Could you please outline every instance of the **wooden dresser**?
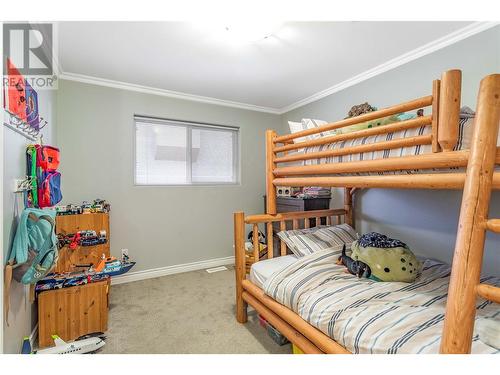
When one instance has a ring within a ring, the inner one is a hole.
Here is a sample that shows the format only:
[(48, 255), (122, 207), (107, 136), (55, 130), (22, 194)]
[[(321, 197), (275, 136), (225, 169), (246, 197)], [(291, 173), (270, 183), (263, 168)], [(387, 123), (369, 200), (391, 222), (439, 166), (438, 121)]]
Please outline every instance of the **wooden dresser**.
[[(56, 334), (67, 342), (87, 334), (106, 331), (108, 323), (108, 314), (110, 281), (101, 281), (78, 286), (41, 292), (38, 296), (38, 313), (39, 325), (38, 340), (40, 348), (54, 345), (52, 335)], [(104, 253), (107, 258), (110, 254), (109, 213), (91, 213), (87, 214), (56, 216), (56, 233), (72, 234), (82, 230), (93, 230), (98, 233), (102, 230), (106, 230), (108, 243), (92, 246), (79, 246), (73, 250), (66, 246), (60, 250), (58, 262), (56, 268), (56, 272), (70, 272), (75, 271), (77, 265), (91, 264), (95, 265)]]
[[(287, 212), (306, 211), (328, 209), (330, 208), (330, 197), (324, 198), (306, 198), (308, 199), (289, 197), (277, 197), (276, 200), (278, 213)], [(273, 224), (274, 241), (273, 239), (274, 255), (278, 255), (280, 251), (279, 246), (280, 242), (277, 234), (280, 230), (278, 221)], [(287, 223), (287, 230), (292, 229), (291, 223)], [(264, 196), (264, 213), (266, 208), (266, 196)], [(322, 218), (322, 224), (326, 224), (326, 218)], [(310, 226), (314, 226), (313, 218), (311, 219)], [(302, 222), (298, 224), (300, 228), (304, 227)], [(266, 237), (267, 235), (267, 229), (266, 231)]]

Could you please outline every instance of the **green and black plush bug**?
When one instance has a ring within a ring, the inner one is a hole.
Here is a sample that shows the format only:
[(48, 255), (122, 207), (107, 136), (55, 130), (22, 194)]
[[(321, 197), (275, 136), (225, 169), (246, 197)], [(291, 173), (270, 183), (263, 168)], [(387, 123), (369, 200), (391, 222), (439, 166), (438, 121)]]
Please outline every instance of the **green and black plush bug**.
[(346, 246), (344, 243), (342, 254), (338, 259), (336, 264), (345, 266), (350, 274), (355, 275), (359, 278), (364, 277), (369, 278), (371, 275), (371, 270), (369, 266), (365, 263), (361, 261), (353, 259), (346, 254)]
[(351, 245), (352, 253), (351, 255), (353, 260), (360, 261), (370, 266), (371, 274), (370, 278), (377, 281), (387, 281), (414, 282), (421, 270), (421, 264), (413, 253), (405, 243), (399, 240), (390, 238), (382, 234), (376, 232), (372, 232), (363, 235)]

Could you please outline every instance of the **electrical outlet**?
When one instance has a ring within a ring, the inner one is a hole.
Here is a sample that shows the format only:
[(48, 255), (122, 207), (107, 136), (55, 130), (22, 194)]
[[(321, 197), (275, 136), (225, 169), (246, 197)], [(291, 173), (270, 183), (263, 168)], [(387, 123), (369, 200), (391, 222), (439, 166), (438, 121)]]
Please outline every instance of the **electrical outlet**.
[(127, 258), (129, 255), (128, 249), (121, 249), (121, 251), (122, 257), (126, 256)]

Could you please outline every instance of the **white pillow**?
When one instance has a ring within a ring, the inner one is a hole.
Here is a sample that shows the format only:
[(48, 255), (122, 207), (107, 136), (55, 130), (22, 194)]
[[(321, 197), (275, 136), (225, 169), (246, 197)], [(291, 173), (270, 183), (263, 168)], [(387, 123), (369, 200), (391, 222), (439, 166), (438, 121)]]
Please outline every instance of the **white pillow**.
[[(322, 120), (310, 119), (302, 119), (302, 125), (303, 129), (314, 129), (324, 125), (328, 124), (328, 122)], [(324, 132), (318, 133), (307, 136), (309, 140), (316, 139), (326, 136), (333, 135), (336, 133), (332, 131), (326, 131)]]
[[(328, 124), (328, 122), (322, 120), (310, 119), (302, 119), (302, 122), (296, 122), (288, 121), (290, 132), (293, 134), (303, 130), (314, 129), (326, 124)], [(327, 131), (319, 133), (294, 139), (294, 143), (303, 142), (303, 141), (316, 139), (325, 136), (333, 135), (336, 133), (333, 131)]]
[[(290, 129), (290, 133), (293, 134), (306, 129), (307, 128), (303, 128), (302, 123), (303, 122), (296, 122), (288, 121), (289, 127)], [(305, 141), (309, 138), (307, 137), (301, 137), (299, 138), (293, 139), (293, 142), (296, 143)]]

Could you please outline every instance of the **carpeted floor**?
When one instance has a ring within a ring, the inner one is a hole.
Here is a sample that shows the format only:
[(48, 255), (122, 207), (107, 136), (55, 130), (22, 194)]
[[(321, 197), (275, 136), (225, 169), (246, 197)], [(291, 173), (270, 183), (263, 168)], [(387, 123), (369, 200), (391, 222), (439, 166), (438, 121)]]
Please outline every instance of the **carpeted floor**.
[(101, 353), (287, 353), (291, 353), (291, 345), (278, 346), (258, 324), (254, 312), (249, 313), (249, 322), (243, 325), (236, 322), (234, 311), (234, 269), (210, 274), (203, 270), (112, 286), (110, 297), (109, 323), (106, 344)]

